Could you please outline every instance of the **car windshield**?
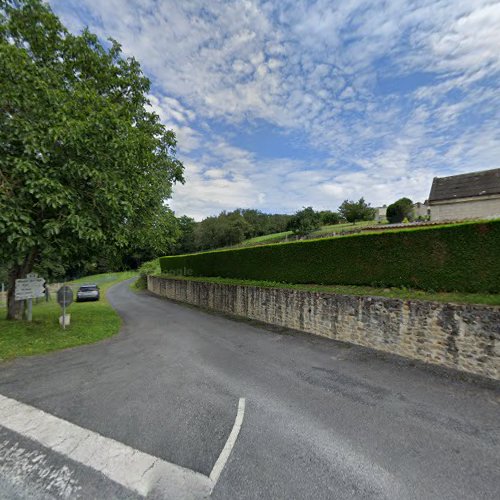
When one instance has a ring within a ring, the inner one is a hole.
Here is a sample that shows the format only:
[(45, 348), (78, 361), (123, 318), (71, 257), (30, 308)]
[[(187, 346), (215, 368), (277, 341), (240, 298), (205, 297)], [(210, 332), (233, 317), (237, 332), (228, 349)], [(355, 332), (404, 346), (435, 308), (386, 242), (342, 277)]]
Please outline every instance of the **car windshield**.
[(95, 291), (97, 290), (97, 286), (96, 285), (93, 285), (89, 286), (84, 286), (80, 287), (79, 291), (86, 292), (91, 291)]

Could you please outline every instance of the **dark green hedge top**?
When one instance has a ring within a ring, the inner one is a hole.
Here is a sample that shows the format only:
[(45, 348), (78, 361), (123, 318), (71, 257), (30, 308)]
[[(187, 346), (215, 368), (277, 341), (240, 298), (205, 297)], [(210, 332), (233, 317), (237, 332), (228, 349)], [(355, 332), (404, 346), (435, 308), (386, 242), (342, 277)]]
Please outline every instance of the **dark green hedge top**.
[(426, 290), (492, 293), (500, 293), (500, 220), (398, 230), (245, 248), (216, 251), (160, 258), (161, 272), (169, 274), (261, 280), (290, 283), (302, 283), (404, 287)]

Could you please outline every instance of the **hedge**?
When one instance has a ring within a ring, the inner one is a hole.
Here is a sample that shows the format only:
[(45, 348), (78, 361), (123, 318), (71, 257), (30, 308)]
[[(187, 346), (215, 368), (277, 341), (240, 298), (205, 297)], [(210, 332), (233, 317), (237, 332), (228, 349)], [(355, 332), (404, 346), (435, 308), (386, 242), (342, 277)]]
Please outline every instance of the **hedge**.
[(170, 274), (273, 281), (277, 282), (375, 286), (386, 287), (404, 287), (432, 291), (451, 291), (485, 293), (500, 293), (500, 220), (468, 223), (365, 234), (227, 250), (215, 251), (186, 255), (162, 257), (160, 261), (162, 273)]

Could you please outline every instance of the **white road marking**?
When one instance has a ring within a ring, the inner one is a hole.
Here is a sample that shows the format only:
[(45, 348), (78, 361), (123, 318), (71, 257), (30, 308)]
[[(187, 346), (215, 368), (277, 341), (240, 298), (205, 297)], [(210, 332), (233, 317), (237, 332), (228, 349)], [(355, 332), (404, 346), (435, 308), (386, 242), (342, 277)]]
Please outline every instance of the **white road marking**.
[(222, 451), (221, 452), (211, 472), (209, 477), (213, 484), (213, 488), (216, 484), (233, 448), (241, 428), (245, 410), (245, 399), (240, 397), (239, 401), (237, 415), (231, 432)]
[[(58, 498), (68, 499), (80, 497), (79, 493), (82, 488), (74, 477), (74, 471), (66, 465), (52, 465), (45, 454), (37, 450), (29, 450), (24, 448), (17, 442), (5, 439), (0, 444), (0, 474), (8, 476), (12, 492), (2, 491), (2, 498), (18, 497), (14, 492), (17, 488), (25, 491), (27, 499), (38, 496), (45, 498), (45, 494), (37, 494), (40, 490), (50, 496), (54, 495)], [(29, 478), (30, 486), (26, 486)], [(5, 489), (6, 483), (1, 485)]]
[(223, 449), (213, 468), (209, 478), (202, 474), (166, 461), (94, 432), (76, 425), (38, 409), (4, 396), (0, 395), (0, 425), (34, 441), (77, 462), (96, 470), (115, 482), (144, 496), (159, 484), (179, 498), (199, 498), (209, 496), (216, 484), (232, 450), (242, 425), (245, 407), (245, 398), (239, 398), (238, 410), (234, 425)]

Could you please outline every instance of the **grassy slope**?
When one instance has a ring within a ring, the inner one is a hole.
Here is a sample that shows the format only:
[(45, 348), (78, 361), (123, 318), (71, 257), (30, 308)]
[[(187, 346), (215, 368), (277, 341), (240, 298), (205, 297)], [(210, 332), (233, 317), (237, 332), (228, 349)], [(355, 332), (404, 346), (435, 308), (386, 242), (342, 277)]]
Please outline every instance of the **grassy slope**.
[(320, 236), (324, 234), (336, 233), (340, 233), (347, 232), (355, 230), (364, 226), (376, 226), (378, 222), (374, 221), (360, 221), (355, 224), (349, 223), (322, 226), (321, 228), (310, 234), (313, 236)]
[(137, 276), (135, 272), (124, 272), (95, 275), (83, 278), (71, 283), (75, 288), (82, 283), (97, 283), (101, 290), (101, 301), (94, 302), (73, 303), (68, 310), (71, 315), (71, 324), (65, 331), (59, 326), (58, 319), (61, 314), (61, 309), (57, 302), (54, 293), (50, 302), (41, 302), (33, 306), (33, 321), (29, 323), (25, 321), (8, 321), (3, 318), (5, 309), (0, 309), (0, 360), (10, 359), (20, 356), (39, 354), (61, 349), (95, 342), (117, 333), (121, 325), (121, 321), (118, 315), (112, 308), (105, 298), (105, 293), (109, 287), (125, 279)]
[(284, 231), (286, 232), (276, 233), (255, 237), (244, 241), (239, 245), (244, 246), (251, 246), (256, 244), (265, 243), (263, 242), (270, 243), (274, 241), (274, 240), (278, 241), (282, 240), (293, 233), (290, 231)]
[[(349, 223), (340, 224), (323, 226), (309, 235), (312, 237), (321, 237), (322, 235), (334, 233), (342, 233), (352, 231), (364, 226), (376, 225), (376, 221), (362, 221), (355, 224)], [(285, 239), (293, 234), (291, 231), (284, 231), (286, 232), (276, 233), (251, 238), (242, 242), (237, 247), (243, 246), (244, 247), (258, 245), (265, 243), (273, 243), (285, 241)]]
[(338, 285), (291, 284), (263, 281), (243, 280), (224, 278), (202, 277), (182, 277), (165, 275), (165, 277), (171, 278), (214, 283), (264, 287), (269, 288), (277, 288), (301, 290), (323, 293), (327, 293), (362, 296), (374, 296), (409, 300), (413, 299), (434, 301), (447, 303), (470, 304), (476, 304), (500, 306), (500, 294), (482, 294), (451, 292), (426, 292), (418, 290), (391, 288), (380, 288), (364, 286)]

